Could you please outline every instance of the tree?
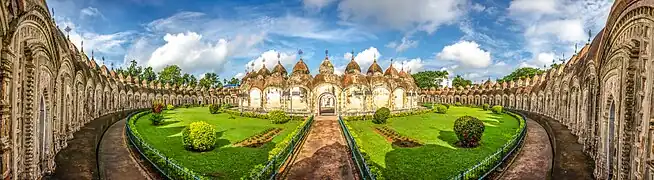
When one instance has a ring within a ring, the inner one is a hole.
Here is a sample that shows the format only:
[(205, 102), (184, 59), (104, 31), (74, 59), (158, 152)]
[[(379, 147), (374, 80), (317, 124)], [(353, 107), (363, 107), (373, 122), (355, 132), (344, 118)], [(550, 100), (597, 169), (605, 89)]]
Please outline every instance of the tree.
[(134, 77), (138, 77), (140, 76), (142, 72), (142, 68), (141, 66), (137, 66), (137, 62), (136, 60), (132, 60), (131, 62), (130, 60), (130, 65), (126, 70), (126, 75)]
[(528, 67), (524, 67), (522, 68), (517, 69), (510, 74), (500, 79), (498, 79), (498, 82), (510, 81), (517, 80), (528, 77), (532, 79), (535, 75), (543, 73), (545, 71), (535, 68)]
[(196, 77), (194, 75), (190, 75), (188, 81), (187, 79), (186, 83), (191, 86), (196, 86), (198, 82), (197, 81)]
[(214, 88), (218, 87), (222, 87), (222, 84), (220, 83), (218, 75), (215, 73), (206, 73), (199, 81), (199, 86), (206, 88), (209, 88), (214, 87)]
[(420, 88), (440, 87), (440, 82), (442, 82), (442, 78), (446, 78), (449, 74), (447, 71), (423, 71), (412, 75), (415, 80), (417, 86)]
[(233, 77), (234, 78), (231, 78), (230, 82), (229, 80), (227, 84), (239, 84), (240, 82), (241, 81), (237, 78)]
[(467, 80), (462, 77), (459, 75), (458, 75), (453, 79), (452, 84), (452, 86), (455, 87), (460, 87), (458, 86), (464, 87), (468, 85), (472, 85), (472, 81), (471, 80)]
[(121, 74), (124, 76), (127, 75), (127, 72), (121, 68), (118, 68), (114, 70), (118, 76), (118, 74)]
[(169, 65), (159, 72), (159, 80), (163, 83), (167, 83), (180, 85), (184, 84), (184, 80), (181, 75), (181, 69), (179, 66), (175, 65)]
[(145, 79), (149, 81), (153, 81), (157, 79), (157, 75), (154, 72), (152, 68), (153, 67), (146, 67), (143, 72), (140, 74), (140, 78), (141, 80)]
[(554, 69), (558, 69), (562, 64), (557, 64), (555, 63), (550, 66), (550, 67)]

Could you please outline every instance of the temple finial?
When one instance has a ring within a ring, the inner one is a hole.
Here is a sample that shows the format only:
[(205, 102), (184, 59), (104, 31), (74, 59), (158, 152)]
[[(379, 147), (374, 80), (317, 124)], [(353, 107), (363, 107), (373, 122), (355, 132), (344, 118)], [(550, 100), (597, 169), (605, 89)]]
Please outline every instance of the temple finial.
[(81, 44), (81, 52), (84, 52), (84, 42), (82, 39)]
[(577, 43), (575, 43), (575, 48), (574, 53), (577, 54), (577, 50), (578, 46), (577, 48)]
[(279, 52), (278, 52), (277, 56), (278, 60), (278, 62), (279, 64), (281, 60), (281, 56)]
[(325, 54), (326, 58), (330, 55), (328, 54), (329, 52), (327, 48), (325, 51)]
[(355, 56), (354, 58), (354, 49), (352, 49), (351, 54), (352, 58), (351, 56), (351, 60), (354, 60)]
[(588, 31), (588, 37), (587, 44), (590, 44), (592, 34), (592, 30), (590, 28)]
[(91, 57), (92, 55), (92, 60), (94, 60), (94, 50), (92, 48)]

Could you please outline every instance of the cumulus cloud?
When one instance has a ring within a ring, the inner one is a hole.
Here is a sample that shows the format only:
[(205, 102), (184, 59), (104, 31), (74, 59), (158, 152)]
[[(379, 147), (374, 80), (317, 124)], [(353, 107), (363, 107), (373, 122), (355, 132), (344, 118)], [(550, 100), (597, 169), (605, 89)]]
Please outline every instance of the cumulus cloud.
[(454, 61), (465, 67), (476, 68), (484, 68), (489, 66), (491, 62), (491, 57), (490, 52), (480, 49), (479, 44), (473, 41), (460, 41), (454, 44), (446, 46), (435, 56), (441, 60)]
[(423, 31), (428, 33), (432, 33), (441, 25), (450, 23), (457, 19), (465, 14), (465, 6), (468, 0), (415, 0), (408, 3), (403, 1), (391, 0), (342, 0), (338, 5), (339, 16), (342, 20), (356, 22), (373, 22), (373, 24), (391, 28), (392, 29), (412, 31)]
[(418, 41), (416, 40), (411, 40), (407, 38), (406, 36), (402, 38), (400, 42), (396, 42), (394, 41), (387, 44), (386, 47), (394, 49), (397, 52), (402, 52), (410, 48), (413, 48), (418, 46)]
[(573, 54), (572, 50), (568, 48), (571, 44), (577, 43), (582, 44), (589, 38), (587, 32), (589, 30), (596, 34), (603, 27), (608, 16), (612, 2), (604, 0), (550, 0), (546, 1), (530, 0), (513, 0), (510, 4), (508, 10), (509, 18), (516, 22), (518, 31), (522, 32), (525, 42), (525, 50), (532, 54), (532, 59), (524, 61), (523, 65), (527, 66), (536, 66), (546, 64), (544, 63), (539, 63), (540, 59), (544, 54), (556, 52), (558, 53)]
[[(377, 48), (373, 47), (369, 47), (369, 48), (362, 51), (358, 53), (356, 53), (356, 56), (354, 56), (355, 61), (358, 63), (362, 70), (362, 72), (366, 72), (369, 66), (373, 63), (375, 58), (380, 59), (381, 55)], [(345, 59), (350, 59), (352, 55), (350, 53), (350, 57)], [(346, 52), (346, 57), (348, 56)]]
[[(273, 67), (279, 62), (286, 68), (289, 74), (293, 67), (293, 66), (297, 60), (297, 55), (293, 53), (280, 52), (275, 50), (269, 50), (264, 52), (256, 58), (249, 61), (245, 65), (245, 67), (248, 71), (253, 70), (257, 71), (262, 68), (264, 64), (268, 70), (272, 71)], [(279, 59), (278, 57), (279, 54)]]
[(244, 73), (240, 72), (236, 74), (236, 76), (235, 74), (233, 78), (240, 79), (241, 79), (246, 75)]
[[(130, 31), (126, 31), (107, 34), (99, 34), (94, 32), (87, 29), (82, 28), (68, 19), (57, 20), (57, 25), (58, 23), (60, 28), (64, 33), (67, 26), (72, 30), (68, 32), (70, 40), (79, 48), (84, 48), (85, 52), (89, 53), (94, 50), (99, 55), (106, 55), (110, 56), (117, 55), (121, 55), (125, 53), (125, 47), (130, 41), (130, 40), (134, 35), (134, 33)], [(85, 46), (81, 47), (83, 41)]]
[(423, 70), (424, 65), (422, 59), (420, 58), (416, 58), (414, 59), (405, 60), (395, 61), (393, 63), (393, 67), (397, 69), (399, 71), (403, 70), (408, 73), (411, 72), (411, 73), (415, 73), (420, 71)]

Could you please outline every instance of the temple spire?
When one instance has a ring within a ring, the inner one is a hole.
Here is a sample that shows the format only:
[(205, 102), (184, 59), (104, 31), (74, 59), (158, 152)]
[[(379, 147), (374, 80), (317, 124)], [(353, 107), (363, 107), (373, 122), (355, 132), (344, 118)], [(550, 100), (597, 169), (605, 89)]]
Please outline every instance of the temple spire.
[(84, 42), (82, 39), (81, 44), (81, 52), (84, 52)]
[(575, 48), (574, 53), (577, 54), (577, 49), (578, 47), (576, 42), (575, 44)]
[(281, 62), (280, 62), (281, 60), (281, 56), (279, 52), (278, 52), (277, 56), (278, 60), (278, 64), (281, 64)]
[(588, 31), (588, 37), (587, 44), (590, 44), (591, 39), (592, 35), (592, 31), (590, 28)]
[(92, 48), (91, 57), (92, 55), (92, 60), (94, 60), (94, 50)]

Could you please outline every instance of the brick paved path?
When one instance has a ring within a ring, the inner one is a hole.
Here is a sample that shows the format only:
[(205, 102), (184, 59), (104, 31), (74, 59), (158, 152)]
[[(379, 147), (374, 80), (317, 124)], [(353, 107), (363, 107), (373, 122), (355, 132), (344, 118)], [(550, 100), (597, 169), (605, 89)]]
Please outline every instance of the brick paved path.
[(548, 174), (551, 169), (553, 156), (551, 144), (546, 130), (539, 124), (531, 119), (527, 119), (527, 134), (523, 143), (523, 147), (511, 166), (507, 169), (501, 179), (508, 180), (543, 180), (548, 178)]
[(100, 148), (98, 154), (100, 163), (101, 179), (114, 180), (141, 180), (150, 179), (146, 172), (142, 169), (130, 153), (130, 151), (125, 134), (125, 118), (112, 125), (105, 133), (100, 144)]
[(336, 116), (316, 116), (313, 124), (308, 136), (299, 153), (295, 158), (287, 171), (286, 178), (295, 180), (298, 179), (306, 179), (310, 180), (319, 179), (327, 179), (331, 180), (344, 179), (350, 180), (355, 178), (354, 170), (356, 169), (351, 160), (347, 145), (343, 136)]

